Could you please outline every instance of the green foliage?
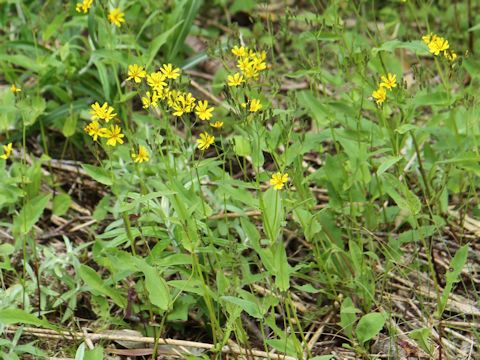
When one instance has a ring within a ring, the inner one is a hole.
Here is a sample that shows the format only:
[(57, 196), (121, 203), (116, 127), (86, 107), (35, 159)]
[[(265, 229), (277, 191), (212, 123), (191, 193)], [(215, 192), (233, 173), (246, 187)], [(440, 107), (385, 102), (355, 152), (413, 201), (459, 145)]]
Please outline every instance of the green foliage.
[[(74, 331), (80, 317), (92, 331), (131, 329), (151, 337), (182, 336), (215, 344), (206, 357), (221, 358), (220, 349), (234, 343), (245, 349), (273, 350), (292, 357), (322, 360), (333, 358), (308, 344), (322, 317), (332, 315), (322, 336), (364, 358), (371, 356), (375, 339), (387, 334), (398, 348), (400, 338), (385, 322), (397, 323), (421, 349), (433, 356), (435, 342), (444, 335), (442, 321), (461, 316), (465, 323), (475, 323), (476, 311), (479, 299), (469, 262), (474, 261), (471, 232), (476, 235), (480, 213), (477, 184), (480, 173), (478, 89), (480, 63), (473, 54), (478, 46), (478, 16), (468, 17), (468, 2), (379, 1), (375, 3), (336, 1), (263, 4), (252, 0), (94, 1), (86, 13), (75, 12), (76, 2), (6, 2), (0, 9), (0, 156), (0, 205), (0, 329), (16, 324)], [(41, 350), (45, 344), (25, 343), (21, 327), (7, 334), (11, 342), (0, 341), (0, 357), (58, 356)], [(153, 89), (151, 78), (127, 79), (134, 63), (151, 75), (169, 63), (182, 74), (177, 78), (163, 78), (163, 89)], [(86, 343), (76, 342), (61, 350), (62, 356), (96, 360), (106, 357), (103, 341), (90, 351)], [(435, 54), (422, 36), (431, 32), (448, 39), (449, 47)], [(112, 106), (113, 119), (93, 118), (91, 104)], [(107, 19), (114, 5), (124, 13), (126, 22), (117, 27)], [(214, 107), (212, 120), (200, 119), (198, 105), (201, 100)], [(395, 311), (399, 294), (411, 298), (413, 311)], [(120, 128), (123, 143), (109, 144), (106, 138), (114, 125)], [(196, 98), (190, 109), (177, 111), (189, 94)], [(250, 51), (245, 58), (230, 51), (244, 44)], [(94, 120), (102, 127), (97, 139), (88, 131)], [(204, 149), (199, 148), (202, 132), (214, 137)], [(386, 74), (396, 75), (393, 88), (383, 85)], [(244, 77), (235, 87), (227, 85), (236, 72)], [(385, 90), (385, 100), (372, 97), (379, 87)], [(419, 313), (425, 317), (413, 321), (400, 317)], [(452, 240), (460, 246), (449, 261)], [(262, 68), (248, 77), (248, 66)], [(8, 143), (13, 143), (13, 152), (7, 156)], [(12, 83), (22, 91), (11, 92)], [(262, 107), (252, 109), (253, 99)]]

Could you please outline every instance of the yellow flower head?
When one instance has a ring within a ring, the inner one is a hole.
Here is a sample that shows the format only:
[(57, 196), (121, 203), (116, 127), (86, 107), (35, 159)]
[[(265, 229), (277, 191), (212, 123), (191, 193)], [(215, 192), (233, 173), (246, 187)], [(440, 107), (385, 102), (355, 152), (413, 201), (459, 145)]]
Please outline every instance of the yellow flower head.
[(208, 107), (208, 101), (206, 100), (204, 101), (199, 101), (195, 109), (196, 109), (196, 113), (198, 117), (202, 120), (208, 120), (213, 116), (212, 112), (214, 111), (214, 107)]
[(244, 58), (240, 58), (237, 62), (237, 67), (243, 72), (245, 72), (247, 68), (251, 67), (251, 63), (248, 57), (242, 57)]
[(139, 144), (138, 153), (132, 152), (131, 156), (135, 163), (140, 163), (144, 162), (149, 161), (149, 154), (147, 150), (144, 146), (140, 145)]
[(248, 50), (247, 48), (243, 46), (239, 47), (240, 46), (235, 46), (235, 47), (231, 49), (231, 51), (235, 56), (240, 57), (244, 57), (248, 55)]
[(385, 76), (381, 76), (380, 88), (381, 87), (391, 90), (391, 89), (396, 87), (397, 86), (396, 79), (396, 75), (394, 74), (389, 73)]
[(286, 182), (287, 184), (288, 178), (288, 173), (283, 174), (280, 172), (278, 172), (273, 174), (270, 180), (270, 185), (276, 190), (281, 190), (284, 186)]
[(107, 129), (100, 127), (100, 125), (98, 121), (93, 121), (84, 128), (84, 131), (93, 138), (94, 141), (97, 141), (98, 137), (106, 137), (107, 131)]
[(150, 87), (154, 90), (156, 91), (160, 91), (167, 85), (166, 81), (165, 83), (166, 77), (162, 72), (158, 71), (147, 75), (147, 82)]
[(239, 73), (234, 73), (236, 74), (227, 76), (228, 84), (228, 86), (234, 87), (232, 86), (237, 86), (241, 85), (244, 81), (244, 80), (243, 76)]
[(212, 123), (210, 123), (210, 125), (211, 127), (216, 128), (220, 128), (222, 127), (224, 123), (220, 121), (216, 121)]
[(101, 107), (97, 101), (96, 103), (92, 104), (90, 113), (92, 116), (92, 120), (96, 120), (100, 119), (104, 120), (108, 122), (112, 119), (118, 114), (114, 113), (114, 109), (115, 108), (111, 107), (106, 101)]
[(0, 157), (1, 158), (5, 160), (6, 160), (11, 156), (12, 150), (12, 143), (10, 143), (6, 145), (3, 145), (3, 150), (4, 152)]
[(160, 70), (164, 75), (166, 78), (173, 79), (177, 79), (180, 75), (181, 70), (178, 68), (173, 68), (173, 65), (171, 64), (164, 64)]
[(83, 13), (87, 13), (92, 5), (93, 1), (94, 0), (84, 0), (76, 4), (76, 11), (80, 13), (83, 12)]
[(427, 46), (429, 45), (431, 41), (435, 39), (437, 36), (435, 34), (429, 33), (431, 34), (424, 35), (422, 38), (422, 39)]
[(124, 141), (122, 139), (125, 135), (121, 133), (121, 128), (117, 125), (113, 125), (108, 129), (106, 131), (106, 136), (104, 136), (108, 139), (106, 143), (111, 146), (115, 147), (117, 143), (122, 144), (123, 144)]
[(146, 72), (143, 67), (136, 64), (133, 64), (128, 66), (128, 74), (127, 81), (133, 79), (136, 83), (140, 83), (142, 78), (146, 77)]
[(16, 93), (21, 92), (22, 90), (22, 89), (18, 87), (14, 84), (12, 84), (10, 88), (10, 91), (15, 94)]
[(125, 21), (124, 14), (120, 9), (121, 8), (115, 8), (111, 10), (110, 11), (108, 15), (108, 21), (114, 25), (118, 27), (120, 27), (122, 23), (126, 22)]
[(449, 61), (454, 62), (457, 58), (458, 57), (456, 53), (452, 50), (446, 50), (445, 52), (444, 50), (444, 55)]
[(215, 138), (213, 135), (210, 135), (206, 132), (204, 132), (200, 134), (198, 139), (197, 140), (198, 148), (201, 150), (205, 150), (209, 148), (214, 142)]
[(147, 91), (144, 97), (141, 98), (141, 99), (143, 106), (144, 109), (151, 107), (157, 108), (158, 106), (159, 95), (158, 94), (155, 90), (153, 93), (153, 94), (148, 91)]
[(449, 49), (449, 44), (447, 40), (442, 37), (435, 36), (428, 44), (429, 52), (435, 55), (439, 55), (441, 51), (442, 52), (448, 49)]
[(259, 100), (255, 99), (251, 99), (249, 102), (249, 111), (251, 112), (255, 112), (259, 111), (262, 107), (262, 105)]
[(375, 100), (377, 105), (381, 105), (386, 99), (386, 91), (384, 87), (379, 87), (377, 90), (373, 91), (372, 96)]

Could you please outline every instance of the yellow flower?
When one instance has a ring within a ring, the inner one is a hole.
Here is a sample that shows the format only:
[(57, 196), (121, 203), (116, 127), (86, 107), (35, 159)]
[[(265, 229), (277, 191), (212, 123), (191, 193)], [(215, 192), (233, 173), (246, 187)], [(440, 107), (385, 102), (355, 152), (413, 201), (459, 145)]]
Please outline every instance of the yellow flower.
[(83, 0), (83, 1), (76, 4), (76, 11), (80, 13), (80, 12), (87, 13), (92, 5), (93, 1), (94, 0)]
[(240, 59), (237, 61), (237, 67), (243, 72), (245, 72), (248, 67), (250, 67), (251, 64), (249, 59), (247, 58), (249, 57), (245, 57)]
[(428, 47), (430, 52), (435, 55), (439, 55), (440, 53), (441, 52), (446, 50), (449, 49), (449, 44), (447, 40), (442, 37), (434, 36), (434, 38), (428, 43)]
[(239, 57), (243, 57), (248, 55), (248, 50), (246, 47), (242, 46), (241, 47), (235, 46), (235, 47), (231, 49), (231, 51), (235, 56)]
[(430, 34), (424, 35), (422, 38), (422, 39), (427, 46), (428, 46), (433, 39), (437, 37), (437, 36), (431, 33)]
[(210, 123), (210, 127), (211, 126), (215, 128), (220, 128), (222, 127), (224, 123), (220, 121), (215, 121), (217, 122)]
[(396, 75), (394, 74), (389, 73), (385, 76), (381, 76), (380, 88), (381, 87), (383, 87), (390, 90), (393, 88), (395, 88), (397, 86), (396, 81)]
[(0, 159), (1, 158), (5, 160), (6, 160), (11, 156), (12, 150), (12, 143), (10, 143), (6, 145), (3, 145), (4, 154), (0, 155)]
[(241, 85), (244, 81), (244, 80), (243, 76), (239, 73), (234, 73), (236, 74), (227, 76), (228, 84), (228, 86), (236, 86)]
[(254, 63), (255, 62), (250, 62), (248, 66), (243, 70), (243, 74), (248, 78), (257, 79), (259, 75), (259, 73)]
[(196, 107), (196, 113), (198, 117), (202, 120), (208, 120), (213, 116), (212, 112), (214, 111), (214, 107), (212, 107), (208, 108), (208, 101), (206, 100), (204, 101), (199, 101)]
[(160, 70), (164, 75), (167, 78), (171, 79), (175, 79), (179, 77), (180, 75), (180, 69), (178, 68), (173, 68), (173, 65), (171, 64), (164, 64), (162, 68)]
[(147, 75), (147, 82), (148, 84), (153, 90), (160, 91), (168, 84), (165, 81), (166, 77), (163, 73), (158, 71)]
[[(185, 94), (178, 94), (174, 89), (170, 95), (172, 98), (168, 100), (168, 105), (174, 110), (173, 115), (176, 116), (181, 116), (185, 113), (189, 113), (193, 111), (195, 104), (196, 99), (192, 95), (191, 93)], [(176, 98), (173, 97), (176, 96)]]
[(283, 174), (280, 172), (276, 172), (278, 173), (273, 174), (270, 180), (270, 185), (276, 190), (281, 190), (284, 186), (284, 185), (288, 180), (288, 173)]
[(93, 138), (94, 141), (97, 141), (98, 137), (106, 137), (107, 131), (107, 129), (100, 127), (100, 125), (98, 121), (93, 121), (84, 128), (84, 131)]
[(153, 94), (153, 95), (148, 91), (147, 90), (145, 97), (142, 97), (141, 99), (143, 106), (144, 109), (146, 109), (151, 106), (155, 108), (158, 107), (158, 100), (159, 98), (158, 93), (154, 91)]
[(133, 79), (136, 83), (140, 83), (142, 78), (146, 77), (146, 72), (143, 67), (136, 64), (133, 64), (128, 66), (128, 74), (127, 81)]
[(386, 99), (386, 92), (385, 88), (381, 87), (380, 86), (377, 90), (373, 91), (372, 96), (375, 100), (377, 105), (381, 105)]
[(259, 111), (262, 107), (262, 106), (259, 100), (255, 99), (251, 99), (249, 102), (249, 111), (251, 112), (255, 112)]
[(131, 156), (135, 163), (140, 163), (144, 162), (149, 161), (149, 154), (147, 150), (144, 146), (140, 145), (139, 144), (138, 153), (132, 152)]
[(121, 128), (117, 125), (113, 125), (108, 129), (106, 131), (106, 136), (108, 139), (106, 143), (111, 146), (116, 146), (117, 143), (122, 144), (123, 144), (124, 141), (122, 139), (125, 135), (121, 133)]
[(197, 140), (198, 148), (201, 150), (205, 150), (209, 148), (214, 142), (215, 138), (213, 135), (210, 135), (206, 132), (200, 134), (198, 139)]
[(124, 14), (120, 9), (121, 8), (114, 8), (109, 12), (108, 17), (109, 22), (118, 27), (120, 27), (122, 23), (126, 22), (125, 21)]
[(118, 114), (114, 113), (114, 109), (115, 108), (111, 107), (106, 101), (101, 107), (97, 101), (96, 103), (91, 105), (92, 111), (91, 109), (90, 113), (92, 116), (92, 120), (96, 120), (100, 119), (104, 120), (108, 122), (112, 119)]
[(454, 62), (457, 58), (458, 57), (456, 53), (452, 50), (446, 50), (448, 51), (444, 51), (444, 55), (449, 61)]
[(22, 91), (22, 89), (18, 87), (14, 84), (12, 84), (10, 88), (11, 92), (14, 93), (14, 94)]

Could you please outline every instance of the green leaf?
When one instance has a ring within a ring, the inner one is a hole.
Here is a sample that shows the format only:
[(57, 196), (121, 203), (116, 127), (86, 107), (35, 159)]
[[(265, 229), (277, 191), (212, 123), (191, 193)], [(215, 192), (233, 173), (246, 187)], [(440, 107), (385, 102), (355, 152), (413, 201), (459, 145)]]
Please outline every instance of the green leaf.
[(440, 318), (443, 313), (454, 284), (458, 282), (463, 268), (467, 260), (468, 254), (468, 245), (465, 245), (458, 249), (451, 261), (450, 266), (451, 270), (447, 272), (446, 277), (446, 284), (441, 296), (438, 306), (437, 313), (437, 317)]
[(262, 194), (262, 215), (266, 234), (272, 243), (274, 243), (278, 237), (280, 233), (281, 225), (284, 219), (284, 213), (283, 209), (281, 192), (274, 189), (270, 187), (266, 192)]
[(66, 118), (62, 129), (62, 132), (65, 137), (70, 137), (75, 134), (77, 122), (78, 120), (78, 115), (76, 114), (72, 114)]
[(395, 177), (388, 173), (384, 173), (382, 177), (384, 180), (384, 186), (387, 193), (395, 202), (400, 208), (409, 212), (414, 215), (418, 214), (421, 211), (422, 205), (420, 201), (416, 195), (406, 187), (406, 185), (401, 182)]
[(377, 175), (381, 175), (382, 174), (403, 158), (402, 156), (397, 156), (395, 157), (387, 157), (378, 168), (377, 173)]
[(155, 38), (150, 44), (149, 48), (146, 53), (145, 57), (146, 55), (145, 62), (147, 69), (153, 61), (156, 55), (163, 45), (164, 45), (175, 30), (181, 23), (182, 22), (179, 22), (172, 27)]
[(102, 347), (97, 346), (92, 350), (87, 350), (84, 355), (83, 360), (103, 360), (104, 358), (104, 352)]
[(356, 327), (356, 336), (359, 342), (363, 345), (367, 341), (379, 334), (385, 324), (386, 318), (385, 314), (381, 313), (370, 313), (363, 316), (359, 321)]
[(87, 174), (95, 180), (105, 185), (109, 186), (113, 184), (112, 178), (112, 174), (103, 168), (87, 164), (82, 164), (82, 168), (86, 171)]
[(235, 154), (239, 156), (244, 157), (250, 156), (252, 152), (250, 142), (246, 137), (239, 135), (235, 136), (234, 136), (233, 140), (234, 144), (234, 150)]
[(86, 265), (81, 265), (78, 272), (81, 278), (85, 283), (88, 286), (95, 291), (108, 296), (119, 306), (123, 308), (126, 306), (126, 299), (116, 290), (107, 286), (104, 281), (95, 271), (95, 270)]
[(168, 310), (171, 303), (171, 298), (169, 289), (167, 284), (163, 278), (161, 277), (156, 269), (149, 265), (144, 261), (138, 261), (137, 266), (143, 273), (145, 277), (145, 284), (151, 303), (158, 307), (162, 310)]
[(47, 321), (43, 319), (40, 319), (33, 315), (28, 313), (23, 310), (19, 309), (10, 308), (8, 309), (0, 309), (0, 324), (5, 325), (9, 325), (18, 323), (23, 324), (33, 325), (53, 329), (57, 329)]
[(167, 56), (168, 59), (171, 60), (176, 56), (180, 48), (184, 43), (187, 36), (190, 32), (195, 18), (197, 15), (201, 5), (203, 1), (199, 0), (187, 0), (183, 1), (175, 1), (177, 7), (172, 15), (173, 15), (172, 19), (173, 23), (177, 24), (171, 28), (174, 29), (181, 24), (181, 26), (175, 33), (172, 39), (173, 41), (169, 42), (169, 46)]
[(360, 312), (354, 305), (352, 300), (350, 297), (346, 297), (343, 301), (341, 305), (340, 312), (340, 320), (339, 324), (341, 327), (344, 333), (348, 338), (352, 339), (353, 333), (353, 326), (357, 319), (356, 313)]
[(254, 302), (236, 297), (230, 296), (222, 296), (221, 299), (228, 302), (238, 306), (239, 307), (249, 315), (258, 319), (262, 319), (263, 317), (260, 306)]
[(372, 54), (375, 55), (381, 51), (392, 52), (397, 49), (400, 48), (406, 49), (418, 55), (429, 55), (428, 47), (424, 42), (420, 40), (416, 40), (407, 42), (403, 42), (397, 39), (387, 41), (377, 48), (372, 48)]
[(53, 201), (53, 214), (60, 216), (64, 215), (68, 210), (72, 201), (70, 196), (69, 195), (65, 193), (61, 193), (56, 196), (55, 197)]
[(319, 101), (319, 100), (312, 92), (308, 90), (297, 92), (297, 97), (299, 105), (305, 109), (312, 117), (316, 122), (317, 126), (323, 126), (328, 125), (329, 121), (334, 117), (334, 115), (329, 107), (325, 104)]
[(290, 272), (290, 266), (287, 257), (285, 248), (282, 242), (277, 242), (276, 246), (273, 248), (274, 254), (275, 273), (274, 271), (275, 279), (275, 283), (277, 287), (278, 287), (280, 291), (287, 291), (290, 286), (289, 276)]
[(20, 109), (20, 113), (23, 119), (25, 125), (28, 126), (33, 125), (39, 116), (45, 112), (46, 106), (46, 100), (39, 96), (33, 96), (35, 97), (30, 97), (23, 99), (18, 102), (18, 108)]
[(400, 126), (394, 131), (400, 134), (404, 134), (410, 131), (417, 129), (418, 128), (414, 125), (410, 124), (405, 124)]
[(13, 221), (12, 232), (14, 236), (17, 240), (16, 247), (20, 246), (22, 236), (30, 232), (34, 224), (38, 221), (51, 198), (51, 194), (40, 194), (27, 202), (17, 216), (15, 216)]

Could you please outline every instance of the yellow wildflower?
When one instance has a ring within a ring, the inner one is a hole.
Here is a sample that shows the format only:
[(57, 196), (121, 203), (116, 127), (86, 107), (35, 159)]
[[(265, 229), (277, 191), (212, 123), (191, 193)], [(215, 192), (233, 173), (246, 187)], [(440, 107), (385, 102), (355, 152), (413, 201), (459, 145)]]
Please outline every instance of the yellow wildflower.
[(251, 99), (249, 102), (249, 111), (251, 112), (255, 112), (259, 111), (262, 107), (262, 106), (259, 100), (255, 99)]
[(442, 37), (435, 36), (428, 44), (428, 47), (430, 52), (435, 55), (439, 55), (440, 53), (441, 52), (446, 50), (449, 49), (449, 44), (447, 40)]
[(110, 11), (107, 18), (108, 18), (109, 22), (118, 27), (120, 27), (122, 23), (126, 22), (125, 21), (124, 14), (121, 10), (120, 8), (115, 8), (111, 10)]
[(287, 184), (288, 178), (288, 173), (283, 174), (280, 172), (278, 172), (273, 174), (270, 180), (270, 185), (276, 190), (281, 190), (284, 186), (286, 182)]
[(100, 127), (100, 125), (98, 121), (93, 121), (84, 128), (84, 131), (93, 138), (94, 141), (97, 141), (98, 137), (106, 137), (106, 135), (107, 129)]
[(251, 67), (251, 63), (247, 56), (243, 58), (240, 58), (237, 62), (237, 67), (243, 72), (245, 72), (248, 67)]
[(83, 1), (76, 4), (76, 11), (80, 13), (83, 12), (83, 13), (87, 13), (92, 5), (93, 1), (94, 0), (83, 0)]
[(380, 86), (377, 90), (373, 91), (372, 96), (375, 100), (377, 105), (381, 105), (386, 99), (386, 92), (385, 88), (381, 87)]
[(3, 150), (4, 152), (0, 157), (1, 158), (5, 160), (6, 160), (11, 156), (12, 150), (12, 143), (10, 143), (6, 145), (3, 145)]
[(108, 139), (106, 143), (111, 146), (116, 146), (117, 143), (122, 144), (125, 142), (122, 139), (125, 135), (121, 133), (121, 128), (117, 125), (111, 125), (110, 128), (106, 130), (106, 136)]
[(198, 139), (197, 140), (198, 148), (201, 150), (205, 150), (209, 148), (214, 142), (215, 138), (213, 135), (210, 135), (206, 132), (200, 134)]
[(449, 61), (454, 62), (457, 58), (458, 57), (456, 53), (452, 50), (446, 50), (445, 52), (444, 50), (444, 55)]
[(396, 79), (396, 75), (394, 74), (389, 73), (385, 76), (381, 76), (380, 88), (381, 87), (391, 90), (391, 89), (396, 87), (397, 86)]
[(220, 121), (216, 121), (212, 123), (210, 123), (210, 127), (211, 126), (215, 128), (220, 128), (222, 127), (224, 123)]
[(235, 56), (239, 57), (243, 57), (248, 55), (248, 50), (247, 48), (243, 46), (239, 47), (240, 46), (235, 46), (235, 47), (231, 49), (231, 51)]
[(147, 91), (144, 98), (143, 96), (141, 99), (143, 106), (144, 109), (146, 109), (151, 106), (155, 108), (158, 107), (158, 101), (159, 97), (157, 92), (154, 91), (153, 94), (148, 91)]
[(92, 115), (92, 120), (96, 120), (100, 119), (104, 120), (108, 122), (112, 119), (118, 114), (114, 113), (114, 109), (115, 108), (111, 107), (106, 101), (101, 107), (97, 101), (96, 103), (91, 105), (92, 110), (90, 112)]
[(160, 91), (168, 84), (165, 81), (166, 77), (165, 76), (162, 72), (158, 71), (147, 75), (147, 82), (148, 84), (153, 90)]
[(10, 91), (15, 94), (16, 93), (21, 92), (22, 90), (22, 89), (18, 87), (14, 84), (12, 84), (10, 88)]
[(147, 150), (144, 146), (140, 145), (139, 144), (138, 153), (132, 152), (131, 156), (135, 163), (140, 163), (144, 162), (149, 161), (149, 154)]
[(243, 70), (243, 74), (248, 78), (257, 79), (259, 75), (259, 73), (254, 63), (255, 62), (250, 62), (248, 66)]
[(206, 100), (204, 101), (199, 101), (196, 107), (196, 113), (198, 117), (202, 120), (208, 120), (213, 116), (212, 112), (214, 111), (214, 107), (208, 107), (208, 101)]
[(146, 77), (146, 72), (143, 67), (136, 64), (133, 64), (128, 66), (128, 74), (127, 81), (133, 79), (136, 83), (140, 83), (142, 78)]
[(171, 64), (164, 64), (160, 70), (164, 75), (167, 78), (171, 79), (175, 79), (179, 77), (180, 75), (180, 69), (178, 68), (173, 68), (173, 65)]
[(236, 74), (227, 76), (228, 84), (228, 86), (237, 86), (241, 85), (244, 81), (244, 80), (243, 76), (239, 73), (234, 73)]

